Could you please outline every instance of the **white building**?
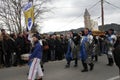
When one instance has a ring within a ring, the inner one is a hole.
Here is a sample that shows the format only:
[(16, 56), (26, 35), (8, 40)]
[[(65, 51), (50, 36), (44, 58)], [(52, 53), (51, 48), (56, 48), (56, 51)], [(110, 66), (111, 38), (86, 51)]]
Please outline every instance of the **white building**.
[(97, 21), (92, 20), (90, 15), (87, 9), (85, 9), (84, 18), (85, 29), (86, 28), (88, 28), (90, 30), (95, 31), (93, 30), (98, 31), (98, 25)]

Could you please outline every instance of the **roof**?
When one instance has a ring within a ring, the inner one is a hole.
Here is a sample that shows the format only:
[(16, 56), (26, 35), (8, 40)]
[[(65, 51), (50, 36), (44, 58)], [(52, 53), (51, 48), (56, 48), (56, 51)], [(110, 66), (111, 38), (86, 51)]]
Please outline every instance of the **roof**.
[(87, 9), (85, 9), (84, 17), (85, 16), (90, 16), (90, 15)]

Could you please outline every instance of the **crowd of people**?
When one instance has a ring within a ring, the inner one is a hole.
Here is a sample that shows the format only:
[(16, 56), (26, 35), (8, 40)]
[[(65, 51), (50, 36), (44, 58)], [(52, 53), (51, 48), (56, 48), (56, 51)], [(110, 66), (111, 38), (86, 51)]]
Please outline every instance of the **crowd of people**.
[(108, 55), (107, 56), (108, 62), (107, 66), (113, 66), (114, 62), (115, 62), (119, 69), (120, 72), (120, 46), (119, 42), (120, 44), (120, 36), (116, 34), (115, 34), (113, 29), (108, 29), (110, 30), (106, 31), (104, 35), (98, 36), (93, 35), (91, 31), (87, 28), (86, 27), (82, 33), (76, 34), (72, 32), (69, 33), (68, 44), (68, 49), (66, 55), (67, 64), (66, 67), (69, 68), (70, 66), (70, 62), (74, 60), (75, 62), (74, 68), (75, 67), (79, 66), (78, 65), (78, 59), (82, 59), (81, 60), (83, 66), (83, 70), (80, 72), (88, 72), (90, 70), (91, 72), (94, 68), (94, 61), (98, 61), (98, 56), (100, 56), (104, 54)]
[[(42, 62), (44, 63), (50, 61), (62, 60), (65, 58), (67, 63), (66, 63), (65, 67), (68, 68), (70, 67), (70, 63), (71, 61), (75, 61), (74, 67), (77, 67), (78, 65), (78, 60), (81, 59), (83, 67), (83, 68), (82, 72), (86, 72), (89, 71), (89, 67), (88, 69), (89, 66), (91, 71), (92, 70), (94, 69), (94, 61), (98, 61), (98, 56), (101, 56), (102, 54), (106, 54), (108, 59), (108, 66), (112, 66), (114, 64), (114, 60), (119, 67), (120, 69), (120, 54), (118, 50), (120, 50), (120, 37), (115, 34), (113, 29), (109, 29), (104, 36), (96, 36), (92, 35), (92, 33), (89, 29), (85, 28), (84, 31), (82, 31), (78, 33), (74, 33), (71, 31), (66, 34), (45, 34), (41, 36), (42, 44), (41, 42), (43, 52), (42, 57)], [(21, 55), (26, 53), (30, 53), (32, 48), (32, 46), (31, 42), (28, 38), (28, 33), (25, 31), (16, 35), (17, 34), (12, 34), (8, 35), (4, 29), (1, 30), (0, 41), (0, 67), (20, 66), (21, 66), (27, 63), (21, 59)]]
[(31, 46), (30, 42), (27, 37), (28, 35), (27, 36), (26, 32), (20, 33), (16, 35), (17, 34), (7, 34), (5, 30), (3, 29), (1, 30), (0, 39), (0, 67), (6, 67), (17, 66), (17, 65), (21, 66), (25, 64), (26, 62), (22, 60), (21, 59), (21, 55), (25, 53), (28, 53), (30, 50), (30, 44)]
[[(70, 35), (70, 37), (68, 41), (68, 50), (66, 54), (67, 63), (66, 67), (70, 67), (70, 63), (73, 59), (75, 61), (75, 65), (74, 66), (76, 67), (78, 63), (78, 59), (81, 59), (83, 67), (83, 68), (82, 72), (86, 72), (89, 71), (88, 64), (90, 68), (90, 71), (94, 69), (94, 60), (97, 61), (98, 61), (98, 55), (101, 56), (102, 54), (106, 54), (108, 59), (108, 64), (106, 65), (111, 66), (113, 66), (114, 62), (113, 52), (115, 52), (117, 51), (113, 49), (115, 48), (114, 45), (117, 44), (117, 47), (119, 45), (117, 41), (117, 37), (114, 33), (114, 30), (113, 29), (109, 29), (106, 33), (105, 35), (100, 36), (96, 36), (92, 35), (92, 33), (89, 29), (85, 28), (82, 34), (80, 33), (79, 35), (75, 36), (75, 34), (71, 32)], [(119, 54), (118, 51), (117, 54)]]

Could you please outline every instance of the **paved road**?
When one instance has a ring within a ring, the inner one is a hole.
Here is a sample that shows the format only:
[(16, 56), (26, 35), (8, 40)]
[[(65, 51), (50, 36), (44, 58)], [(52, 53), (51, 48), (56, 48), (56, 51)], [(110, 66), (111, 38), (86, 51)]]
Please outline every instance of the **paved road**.
[[(67, 63), (66, 62), (65, 60), (52, 62), (47, 63), (43, 66), (45, 67), (44, 80), (120, 80), (119, 76), (118, 75), (118, 69), (115, 65), (112, 67), (110, 67), (106, 66), (107, 61), (106, 56), (102, 56), (98, 58), (100, 59), (99, 60), (96, 64), (95, 62), (95, 69), (92, 71), (91, 71), (84, 73), (81, 72), (82, 67), (81, 64), (80, 60), (79, 62), (79, 67), (75, 68), (73, 67), (73, 63), (72, 63), (70, 68), (67, 69), (63, 66)], [(22, 67), (16, 67), (8, 68), (0, 69), (0, 80), (27, 80), (27, 75), (28, 67), (26, 66)]]

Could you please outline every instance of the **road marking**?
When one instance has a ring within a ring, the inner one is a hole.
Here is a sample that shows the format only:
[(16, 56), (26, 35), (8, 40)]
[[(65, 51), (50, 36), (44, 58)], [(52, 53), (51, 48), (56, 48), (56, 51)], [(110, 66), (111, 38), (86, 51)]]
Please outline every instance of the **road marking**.
[(120, 76), (117, 76), (113, 77), (109, 79), (106, 80), (115, 80), (120, 78)]

